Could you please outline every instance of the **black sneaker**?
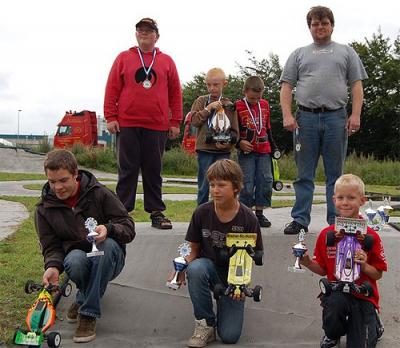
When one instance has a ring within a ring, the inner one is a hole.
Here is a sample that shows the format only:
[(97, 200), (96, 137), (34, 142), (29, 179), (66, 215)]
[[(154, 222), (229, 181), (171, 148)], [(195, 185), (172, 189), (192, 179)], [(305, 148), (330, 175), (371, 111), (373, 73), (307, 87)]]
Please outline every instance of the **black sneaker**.
[(256, 216), (258, 220), (260, 227), (267, 227), (265, 228), (271, 227), (271, 223), (263, 214), (259, 215), (256, 214)]
[(172, 225), (171, 221), (167, 218), (166, 218), (162, 212), (155, 212), (150, 215), (150, 216), (152, 223), (152, 225), (150, 226), (160, 229), (172, 229)]
[(320, 343), (320, 347), (323, 348), (331, 348), (337, 346), (338, 342), (338, 340), (334, 340), (329, 338), (325, 335), (324, 335), (321, 340)]
[(303, 232), (308, 232), (308, 228), (293, 220), (291, 223), (286, 226), (284, 230), (284, 234), (292, 235), (299, 234), (302, 229), (305, 231)]

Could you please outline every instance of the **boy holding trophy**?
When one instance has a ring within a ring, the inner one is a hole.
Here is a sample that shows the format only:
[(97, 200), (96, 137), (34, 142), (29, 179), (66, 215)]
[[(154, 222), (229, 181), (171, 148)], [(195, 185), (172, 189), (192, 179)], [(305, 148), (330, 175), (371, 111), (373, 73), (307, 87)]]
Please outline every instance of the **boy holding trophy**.
[(213, 304), (211, 290), (219, 285), (226, 285), (227, 281), (229, 257), (224, 252), (226, 248), (226, 237), (228, 233), (256, 233), (255, 251), (262, 254), (263, 246), (260, 228), (257, 219), (250, 209), (238, 201), (238, 195), (242, 187), (243, 173), (237, 162), (227, 159), (217, 161), (210, 166), (207, 172), (207, 178), (210, 184), (210, 190), (213, 200), (200, 206), (194, 211), (186, 236), (188, 246), (179, 251), (184, 257), (187, 267), (175, 267), (179, 273), (177, 279), (171, 275), (167, 286), (172, 282), (179, 286), (185, 283), (185, 273), (187, 274), (188, 288), (194, 310), (195, 322), (195, 330), (188, 343), (188, 347), (204, 347), (210, 342), (215, 341), (215, 328), (217, 328), (218, 335), (224, 343), (236, 343), (239, 339), (241, 334), (244, 314), (244, 296), (221, 296), (217, 302), (217, 316), (213, 310)]
[(222, 95), (224, 89), (228, 83), (223, 70), (219, 68), (212, 68), (206, 73), (205, 82), (209, 94), (198, 97), (194, 102), (191, 109), (191, 122), (193, 126), (197, 128), (196, 149), (198, 164), (198, 189), (197, 204), (199, 205), (209, 201), (209, 183), (207, 182), (206, 173), (211, 164), (220, 159), (226, 158), (230, 158), (230, 154), (236, 143), (238, 138), (238, 122), (237, 115), (234, 109), (234, 104)]
[[(354, 226), (361, 221), (359, 209), (366, 201), (363, 181), (357, 176), (350, 174), (340, 176), (335, 183), (333, 200), (339, 217), (334, 224), (321, 231), (316, 242), (312, 260), (307, 253), (301, 258), (300, 263), (311, 271), (322, 276), (326, 275), (329, 283), (333, 285), (328, 292), (322, 288), (321, 302), (323, 309), (322, 315), (323, 327), (325, 333), (320, 343), (321, 348), (327, 348), (336, 346), (340, 337), (346, 335), (347, 347), (375, 347), (377, 340), (383, 332), (377, 312), (379, 308), (379, 293), (377, 285), (377, 280), (381, 279), (383, 271), (388, 271), (383, 247), (380, 237), (375, 231), (368, 227), (365, 235), (354, 235), (354, 238), (364, 239), (365, 243), (367, 239), (373, 239), (373, 245), (367, 249), (355, 248), (354, 265), (347, 255), (340, 254), (340, 244), (346, 237), (336, 225), (341, 218), (347, 218), (347, 222), (355, 219)], [(338, 271), (342, 271), (340, 266), (344, 259), (347, 274), (353, 273), (357, 266), (360, 271), (358, 279), (354, 278), (354, 284), (343, 282), (341, 277), (337, 278)], [(367, 294), (355, 290), (362, 288), (366, 283), (370, 284), (371, 291)], [(334, 286), (341, 282), (352, 290), (348, 291), (344, 287)], [(334, 236), (335, 242), (329, 243), (330, 235)]]
[(72, 153), (63, 149), (49, 152), (44, 163), (44, 168), (48, 181), (43, 187), (41, 199), (37, 206), (35, 217), (35, 223), (44, 260), (44, 267), (43, 282), (45, 286), (51, 285), (58, 285), (60, 275), (64, 270), (77, 287), (76, 299), (67, 312), (67, 321), (78, 323), (73, 339), (76, 342), (89, 342), (96, 338), (96, 319), (101, 317), (100, 301), (106, 290), (109, 281), (117, 277), (124, 267), (125, 257), (125, 244), (131, 242), (135, 236), (135, 229), (133, 221), (122, 204), (113, 192), (99, 183), (91, 173), (83, 170), (78, 170), (76, 159)]

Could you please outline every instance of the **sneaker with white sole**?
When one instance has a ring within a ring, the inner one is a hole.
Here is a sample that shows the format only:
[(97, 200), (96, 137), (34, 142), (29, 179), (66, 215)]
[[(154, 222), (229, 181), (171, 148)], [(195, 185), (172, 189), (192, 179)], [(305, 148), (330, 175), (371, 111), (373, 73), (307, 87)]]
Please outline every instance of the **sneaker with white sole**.
[(338, 343), (338, 340), (331, 339), (324, 335), (321, 340), (320, 343), (320, 347), (323, 348), (329, 348), (336, 347)]
[(206, 320), (204, 319), (200, 319), (202, 320), (195, 320), (195, 329), (193, 334), (188, 343), (188, 347), (196, 348), (200, 348), (204, 347), (209, 343), (215, 341), (216, 337), (215, 336), (215, 328), (212, 326), (208, 326)]

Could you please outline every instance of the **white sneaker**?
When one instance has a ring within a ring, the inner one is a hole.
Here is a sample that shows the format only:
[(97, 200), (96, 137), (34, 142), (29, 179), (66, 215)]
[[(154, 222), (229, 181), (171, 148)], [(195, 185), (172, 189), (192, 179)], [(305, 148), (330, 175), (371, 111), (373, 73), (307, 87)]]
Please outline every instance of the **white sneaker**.
[(188, 343), (188, 347), (199, 348), (205, 347), (208, 343), (215, 341), (215, 328), (211, 326), (208, 326), (206, 320), (204, 319), (200, 319), (202, 320), (195, 320), (195, 329), (193, 334)]

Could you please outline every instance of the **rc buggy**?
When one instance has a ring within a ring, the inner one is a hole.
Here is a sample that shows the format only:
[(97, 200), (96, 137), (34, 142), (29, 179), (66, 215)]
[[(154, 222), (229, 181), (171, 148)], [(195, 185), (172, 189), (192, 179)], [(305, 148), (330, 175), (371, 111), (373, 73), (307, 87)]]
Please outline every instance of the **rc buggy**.
[(51, 348), (56, 348), (60, 346), (61, 342), (61, 335), (57, 332), (47, 332), (53, 326), (56, 319), (56, 311), (55, 309), (60, 299), (61, 295), (66, 297), (70, 295), (72, 290), (72, 286), (66, 278), (60, 287), (51, 285), (45, 287), (32, 281), (28, 281), (25, 286), (25, 292), (29, 294), (35, 291), (39, 291), (38, 297), (28, 311), (26, 319), (27, 330), (16, 330), (14, 337), (14, 344), (27, 346), (32, 348), (35, 347), (40, 347), (44, 341), (47, 341), (47, 345)]
[(263, 251), (254, 251), (257, 235), (254, 233), (231, 233), (227, 235), (226, 242), (227, 250), (226, 248), (227, 257), (229, 257), (229, 266), (227, 282), (228, 286), (226, 287), (219, 283), (214, 289), (214, 298), (218, 300), (221, 295), (240, 297), (244, 295), (248, 297), (253, 297), (254, 301), (258, 302), (261, 301), (262, 293), (262, 287), (258, 285), (253, 288), (249, 286), (251, 282), (252, 265), (253, 259), (256, 265), (263, 265)]
[(360, 277), (360, 264), (356, 263), (354, 259), (356, 252), (361, 249), (368, 251), (372, 248), (374, 241), (372, 235), (366, 234), (366, 221), (362, 219), (338, 218), (337, 216), (335, 226), (336, 231), (328, 231), (326, 238), (326, 246), (331, 247), (336, 246), (335, 271), (335, 276), (337, 280), (331, 283), (327, 278), (322, 278), (319, 283), (322, 293), (328, 295), (333, 291), (340, 291), (348, 293), (352, 292), (362, 294), (368, 297), (373, 295), (373, 289), (370, 283), (366, 281), (359, 285), (355, 283)]

